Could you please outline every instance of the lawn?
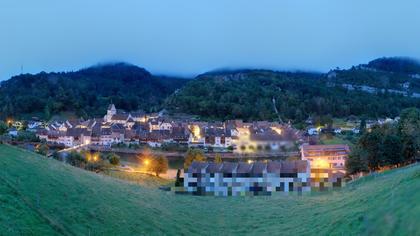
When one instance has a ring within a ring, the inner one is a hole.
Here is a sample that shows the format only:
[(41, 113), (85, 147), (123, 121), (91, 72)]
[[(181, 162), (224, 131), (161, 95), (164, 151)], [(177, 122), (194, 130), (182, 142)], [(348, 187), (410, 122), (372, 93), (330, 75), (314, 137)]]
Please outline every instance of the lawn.
[(157, 177), (151, 174), (135, 172), (127, 172), (111, 170), (108, 170), (102, 173), (103, 174), (109, 176), (138, 184), (144, 187), (157, 188), (161, 186), (168, 185), (175, 182), (174, 180), (167, 179), (159, 177)]
[(346, 140), (344, 135), (336, 135), (329, 137), (327, 135), (323, 134), (321, 135), (320, 136), (320, 144), (329, 145), (342, 144), (346, 144), (350, 146), (351, 147), (355, 144), (348, 140)]
[(347, 185), (345, 189), (339, 191), (301, 196), (291, 195), (268, 197), (230, 197), (224, 198), (178, 195), (103, 175), (85, 171), (29, 152), (0, 144), (0, 235), (51, 235), (55, 234), (78, 235), (134, 235), (179, 234), (190, 235), (194, 234), (215, 235), (249, 234), (278, 235), (324, 235), (328, 234), (345, 235), (373, 234), (378, 235), (419, 235), (420, 203), (420, 164), (368, 177)]

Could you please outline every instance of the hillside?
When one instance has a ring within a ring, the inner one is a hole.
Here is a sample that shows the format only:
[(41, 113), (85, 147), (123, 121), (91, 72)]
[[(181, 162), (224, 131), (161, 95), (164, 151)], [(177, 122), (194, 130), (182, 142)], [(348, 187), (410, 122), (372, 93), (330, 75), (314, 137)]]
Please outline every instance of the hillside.
[[(409, 107), (420, 107), (420, 99), (405, 97), (399, 94), (389, 93), (369, 93), (357, 90), (349, 90), (342, 86), (346, 83), (353, 84), (369, 84), (370, 79), (378, 79), (382, 77), (374, 75), (368, 80), (361, 76), (362, 72), (350, 69), (349, 70), (337, 72), (335, 79), (323, 74), (291, 72), (281, 72), (262, 70), (229, 71), (214, 73), (204, 74), (189, 82), (181, 89), (166, 100), (166, 107), (174, 111), (199, 115), (206, 118), (227, 119), (234, 119), (239, 118), (247, 120), (272, 120), (277, 119), (276, 108), (283, 121), (291, 120), (295, 122), (302, 122), (310, 116), (323, 116), (330, 115), (334, 117), (342, 117), (346, 118), (350, 115), (377, 117), (396, 117), (402, 109)], [(273, 103), (273, 98), (275, 103), (275, 109)]]
[(0, 231), (6, 235), (29, 234), (40, 235), (55, 234), (78, 235), (110, 235), (169, 234), (202, 234), (209, 235), (252, 234), (321, 235), (332, 234), (415, 235), (420, 233), (418, 222), (420, 215), (420, 166), (417, 165), (361, 179), (342, 190), (331, 193), (315, 194), (305, 196), (239, 197), (220, 198), (177, 195), (124, 182), (104, 176), (88, 172), (18, 149), (2, 145), (0, 149)]
[[(0, 83), (0, 119), (13, 118), (28, 118), (35, 116), (48, 119), (55, 115), (64, 114), (68, 117), (85, 117), (102, 116), (111, 100), (119, 109), (130, 111), (141, 109), (151, 112), (164, 108), (175, 113), (198, 115), (206, 119), (278, 120), (278, 116), (285, 121), (291, 120), (296, 123), (302, 122), (310, 116), (330, 116), (338, 118), (346, 118), (350, 115), (374, 117), (396, 117), (403, 108), (420, 106), (420, 64), (415, 60), (404, 58), (381, 58), (349, 69), (335, 69), (327, 73), (282, 72), (267, 70), (241, 70), (208, 72), (190, 80), (168, 77), (156, 76), (137, 66), (121, 63), (100, 65), (73, 72), (26, 74), (16, 76)], [(273, 97), (275, 102), (275, 109), (273, 103)]]
[[(357, 85), (361, 85), (385, 89), (413, 92), (420, 93), (420, 63), (414, 59), (406, 58), (393, 57), (391, 58), (380, 58), (372, 61), (367, 64), (363, 64), (346, 70), (337, 69), (328, 74), (328, 78), (330, 82)], [(408, 84), (408, 88), (403, 86)]]
[(387, 57), (389, 58), (383, 57), (385, 58), (379, 58), (370, 62), (366, 65), (367, 67), (376, 69), (378, 70), (391, 72), (411, 75), (416, 74), (420, 74), (420, 65), (419, 61), (410, 58), (400, 57)]
[(118, 63), (94, 66), (74, 72), (51, 73), (27, 74), (15, 76), (8, 80), (1, 82), (0, 91), (0, 112), (2, 120), (7, 117), (26, 117), (37, 116), (41, 118), (48, 118), (53, 115), (65, 112), (71, 112), (80, 117), (102, 116), (108, 104), (112, 101), (119, 109), (132, 110), (143, 109), (147, 111), (155, 111), (160, 109), (163, 99), (187, 82), (183, 79), (154, 76), (144, 69), (130, 64)]

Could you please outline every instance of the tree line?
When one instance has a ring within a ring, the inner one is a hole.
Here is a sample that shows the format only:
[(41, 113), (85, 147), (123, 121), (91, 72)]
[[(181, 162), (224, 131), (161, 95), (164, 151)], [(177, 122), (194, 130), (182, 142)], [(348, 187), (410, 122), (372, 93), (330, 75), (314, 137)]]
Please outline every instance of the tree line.
[(369, 131), (364, 131), (350, 155), (346, 163), (346, 167), (348, 174), (353, 174), (361, 172), (375, 171), (385, 167), (396, 167), (412, 163), (420, 157), (420, 110), (417, 108), (410, 108), (402, 111), (401, 113), (399, 122), (395, 124), (376, 125)]

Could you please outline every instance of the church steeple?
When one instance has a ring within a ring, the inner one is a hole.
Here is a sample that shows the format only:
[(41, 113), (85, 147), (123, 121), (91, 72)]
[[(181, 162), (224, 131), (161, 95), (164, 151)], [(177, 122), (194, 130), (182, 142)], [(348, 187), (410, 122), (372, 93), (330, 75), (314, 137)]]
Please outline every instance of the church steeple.
[(110, 122), (112, 117), (117, 113), (117, 111), (114, 104), (113, 105), (112, 103), (108, 106), (107, 113), (104, 118), (106, 120), (104, 121)]

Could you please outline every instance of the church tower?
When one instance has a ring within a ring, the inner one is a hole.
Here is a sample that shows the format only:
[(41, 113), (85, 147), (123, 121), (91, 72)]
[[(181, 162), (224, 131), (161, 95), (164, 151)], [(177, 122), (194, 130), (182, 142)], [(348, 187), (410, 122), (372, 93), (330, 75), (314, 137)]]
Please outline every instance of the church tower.
[(111, 122), (111, 119), (117, 112), (115, 107), (114, 104), (111, 104), (108, 106), (107, 113), (104, 118), (105, 121), (107, 122)]

